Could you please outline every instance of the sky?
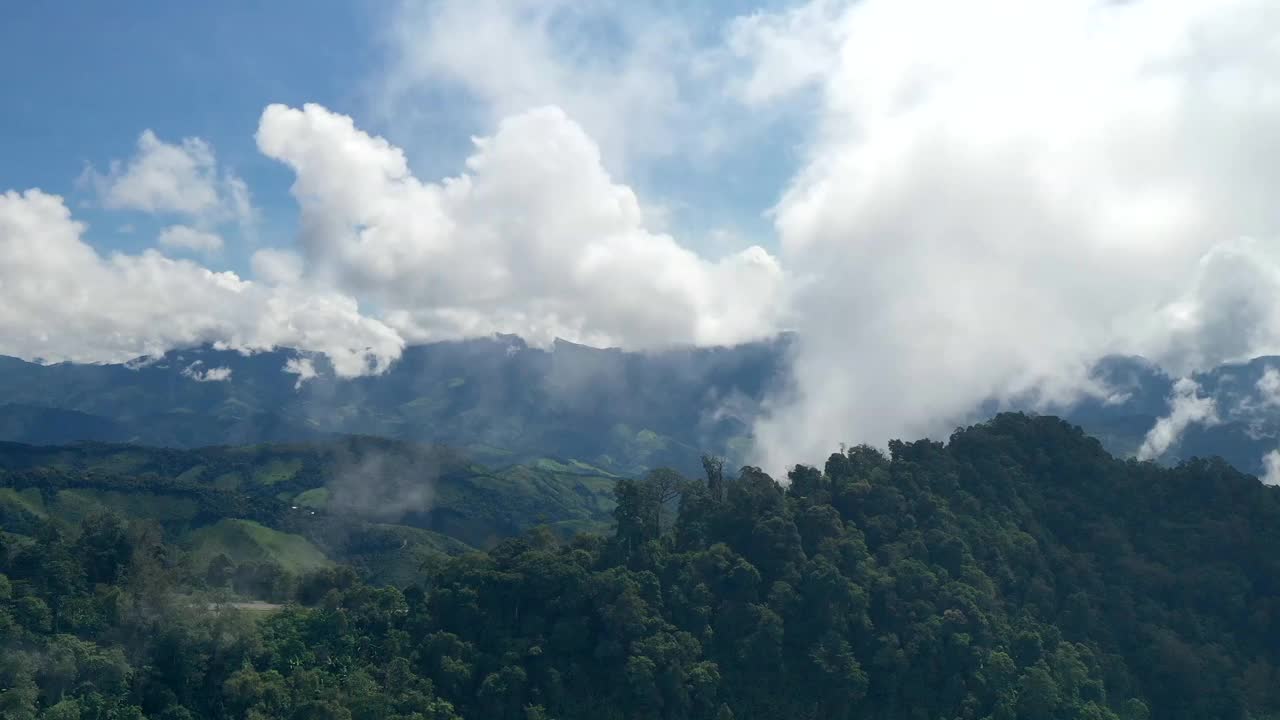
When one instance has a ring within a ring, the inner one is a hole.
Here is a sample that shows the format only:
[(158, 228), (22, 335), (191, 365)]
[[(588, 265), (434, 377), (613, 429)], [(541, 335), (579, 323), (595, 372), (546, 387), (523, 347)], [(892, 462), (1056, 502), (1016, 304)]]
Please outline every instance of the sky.
[(355, 4), (339, 2), (311, 3), (289, 1), (269, 4), (233, 1), (218, 4), (143, 2), (122, 5), (95, 3), (23, 3), (7, 9), (5, 23), (0, 24), (0, 61), (21, 71), (7, 73), (0, 83), (7, 111), (0, 115), (0, 184), (7, 188), (37, 187), (63, 195), (91, 226), (92, 239), (99, 248), (138, 250), (151, 244), (146, 232), (123, 236), (115, 231), (121, 224), (154, 230), (153, 220), (144, 213), (103, 213), (75, 181), (89, 164), (101, 167), (132, 154), (140, 134), (148, 128), (170, 143), (197, 136), (211, 144), (222, 164), (250, 181), (264, 219), (290, 225), (288, 175), (257, 153), (252, 138), (258, 115), (268, 102), (322, 102), (347, 112), (359, 106), (364, 79), (376, 62), (375, 16)]
[[(1280, 352), (1280, 207), (1273, 200), (1280, 167), (1280, 8), (1262, 0), (1049, 0), (1031, 5), (1013, 0), (773, 0), (761, 4), (534, 0), (339, 2), (46, 4), (11, 9), (0, 29), (0, 95), (0, 353), (44, 360), (113, 361), (204, 342), (251, 351), (281, 345), (327, 354), (344, 376), (381, 372), (410, 344), (511, 331), (543, 345), (558, 337), (600, 346), (733, 345), (793, 329), (798, 335), (788, 395), (774, 397), (755, 431), (761, 464), (821, 455), (837, 443), (946, 433), (984, 401), (1047, 405), (1109, 394), (1088, 371), (1105, 354), (1141, 354), (1178, 376), (1227, 361)], [(1211, 420), (1192, 385), (1181, 383), (1166, 430)]]
[[(148, 128), (169, 144), (200, 137), (214, 149), (220, 167), (245, 179), (253, 195), (259, 229), (277, 245), (296, 232), (297, 206), (287, 191), (292, 178), (284, 167), (259, 153), (253, 138), (262, 109), (274, 102), (298, 107), (310, 102), (358, 119), (361, 128), (387, 138), (406, 151), (416, 171), (431, 179), (457, 174), (470, 151), (470, 138), (491, 131), (497, 120), (487, 94), (468, 92), (451, 72), (439, 71), (401, 80), (406, 44), (429, 38), (431, 3), (405, 4), (336, 0), (320, 3), (291, 0), (263, 3), (233, 0), (215, 5), (144, 1), (120, 6), (89, 2), (23, 4), (12, 8), (0, 28), (0, 58), (8, 67), (27, 69), (0, 78), (7, 109), (0, 117), (0, 188), (38, 188), (64, 196), (90, 226), (87, 237), (100, 249), (137, 252), (149, 246), (164, 225), (149, 213), (103, 212), (91, 188), (75, 183), (87, 166), (103, 169), (134, 154), (139, 135)], [(657, 161), (633, 168), (631, 174), (648, 186), (665, 219), (723, 244), (731, 231), (759, 242), (772, 241), (763, 213), (795, 164), (786, 147), (737, 155), (734, 159), (734, 193), (721, 193), (725, 176), (701, 183), (687, 182), (690, 173), (709, 175), (712, 166)], [(216, 265), (246, 274), (256, 238), (227, 244)], [(681, 10), (689, 25), (711, 25), (732, 15), (733, 4), (710, 3), (693, 11)], [(562, 92), (554, 89), (541, 97), (529, 95), (530, 106), (557, 101)], [(412, 99), (393, 101), (392, 84)]]

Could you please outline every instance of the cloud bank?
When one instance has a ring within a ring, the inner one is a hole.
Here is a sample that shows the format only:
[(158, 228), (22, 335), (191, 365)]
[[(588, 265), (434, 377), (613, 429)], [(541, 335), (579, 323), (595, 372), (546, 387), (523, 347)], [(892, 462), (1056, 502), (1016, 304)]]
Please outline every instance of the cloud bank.
[(303, 230), (300, 240), (307, 273), (384, 308), (386, 321), (414, 343), (512, 331), (543, 345), (558, 337), (599, 346), (658, 347), (680, 344), (731, 344), (769, 336), (783, 307), (784, 275), (775, 259), (758, 246), (713, 261), (702, 258), (667, 235), (646, 229), (635, 192), (609, 177), (596, 144), (558, 107), (537, 108), (502, 120), (493, 136), (475, 139), (475, 151), (466, 162), (467, 172), (438, 183), (422, 182), (411, 173), (401, 149), (357, 129), (351, 119), (312, 104), (300, 109), (274, 105), (264, 111), (257, 136), (261, 152), (290, 166), (297, 176), (292, 190), (300, 205)]
[(1280, 16), (1266, 2), (965, 2), (815, 0), (796, 8), (739, 19), (730, 34), (746, 68), (739, 83), (747, 103), (790, 102), (801, 92), (818, 96), (821, 107), (806, 165), (793, 179), (774, 211), (784, 268), (809, 281), (797, 294), (794, 315), (799, 333), (794, 395), (775, 400), (772, 416), (757, 427), (759, 460), (774, 469), (800, 457), (821, 458), (840, 442), (945, 434), (989, 399), (1053, 405), (1084, 392), (1102, 393), (1088, 380), (1087, 367), (1106, 353), (1141, 354), (1178, 373), (1275, 350), (1280, 342), (1280, 249), (1273, 240), (1279, 228), (1270, 190), (1277, 180), (1280, 118)]
[(0, 353), (28, 358), (82, 361), (123, 361), (142, 355), (162, 353), (168, 349), (212, 342), (249, 351), (287, 345), (328, 353), (340, 374), (351, 376), (384, 369), (399, 353), (404, 340), (386, 324), (361, 314), (357, 302), (350, 297), (313, 287), (262, 284), (225, 272), (214, 272), (190, 261), (172, 259), (153, 249), (137, 255), (115, 254), (104, 257), (82, 240), (84, 225), (74, 220), (61, 197), (34, 190), (0, 194), (0, 311)]
[[(510, 332), (544, 345), (558, 337), (578, 342), (644, 348), (689, 344), (730, 344), (769, 336), (785, 306), (785, 276), (774, 257), (757, 246), (710, 261), (645, 225), (635, 192), (609, 177), (593, 140), (558, 107), (539, 108), (508, 118), (488, 137), (477, 138), (465, 173), (431, 184), (412, 175), (400, 149), (358, 129), (352, 119), (313, 104), (299, 109), (274, 104), (263, 112), (257, 137), (262, 152), (292, 168), (302, 223), (296, 249), (265, 247), (252, 255), (252, 280), (169, 257), (164, 252), (217, 253), (224, 241), (215, 233), (184, 225), (168, 226), (156, 238), (160, 249), (102, 257), (81, 238), (85, 227), (73, 219), (61, 198), (36, 191), (6, 193), (0, 206), (0, 278), (7, 302), (0, 319), (9, 332), (0, 341), (0, 353), (54, 360), (119, 360), (207, 341), (248, 351), (282, 345), (328, 354), (344, 376), (382, 371), (408, 343)], [(201, 215), (225, 200), (211, 189), (215, 161), (204, 143), (192, 139), (179, 146), (165, 145), (146, 132), (137, 159), (103, 179), (105, 200), (132, 203), (133, 208)], [(306, 381), (305, 367), (289, 368)]]

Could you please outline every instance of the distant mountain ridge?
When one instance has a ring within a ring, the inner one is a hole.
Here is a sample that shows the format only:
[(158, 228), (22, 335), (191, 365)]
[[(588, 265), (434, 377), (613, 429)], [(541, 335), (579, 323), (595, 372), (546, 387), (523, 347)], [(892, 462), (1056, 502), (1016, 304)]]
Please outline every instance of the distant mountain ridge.
[[(99, 441), (182, 448), (318, 440), (354, 434), (451, 445), (491, 465), (549, 457), (582, 461), (615, 473), (633, 475), (662, 464), (695, 473), (703, 451), (725, 455), (733, 464), (746, 461), (751, 429), (766, 395), (786, 382), (790, 336), (729, 348), (691, 348), (646, 353), (594, 348), (559, 340), (549, 349), (533, 348), (516, 336), (504, 336), (413, 346), (384, 375), (339, 379), (324, 356), (285, 349), (249, 354), (203, 346), (121, 364), (40, 364), (0, 356), (0, 440), (40, 444)], [(1195, 456), (1221, 456), (1243, 471), (1262, 474), (1264, 455), (1280, 447), (1280, 358), (1258, 358), (1192, 376), (1200, 395), (1215, 400), (1216, 421), (1190, 424), (1159, 458), (1167, 463)], [(1168, 415), (1176, 379), (1141, 357), (1105, 357), (1093, 370), (1115, 393), (1107, 399), (1087, 398), (1072, 406), (1045, 410), (1083, 427), (1116, 455), (1133, 456), (1159, 418)]]
[[(1213, 418), (1189, 423), (1170, 446), (1158, 459), (1166, 463), (1198, 457), (1220, 456), (1242, 471), (1260, 475), (1265, 472), (1263, 456), (1280, 448), (1280, 357), (1267, 356), (1239, 363), (1229, 363), (1188, 377), (1195, 384), (1192, 397), (1212, 399)], [(1145, 359), (1134, 357), (1110, 357), (1097, 364), (1095, 374), (1117, 393), (1110, 399), (1087, 399), (1062, 412), (1063, 417), (1101, 440), (1108, 451), (1119, 456), (1132, 456), (1137, 453), (1146, 435), (1160, 418), (1170, 416), (1177, 379)]]
[(739, 347), (677, 350), (644, 354), (592, 348), (558, 340), (549, 350), (531, 347), (515, 336), (411, 346), (390, 370), (380, 376), (340, 379), (324, 356), (282, 349), (248, 355), (204, 346), (122, 364), (40, 364), (0, 357), (0, 440), (48, 445), (87, 440), (182, 448), (314, 440), (351, 434), (446, 444), (464, 449), (483, 462), (508, 463), (548, 456), (582, 460), (614, 472), (635, 473), (661, 464), (696, 470), (701, 452), (742, 453), (759, 401), (768, 389), (781, 381), (788, 337)]

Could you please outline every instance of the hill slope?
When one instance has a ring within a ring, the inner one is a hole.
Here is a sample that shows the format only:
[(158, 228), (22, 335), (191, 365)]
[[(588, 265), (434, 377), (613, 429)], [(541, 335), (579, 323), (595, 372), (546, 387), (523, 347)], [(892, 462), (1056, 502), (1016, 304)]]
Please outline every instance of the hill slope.
[(392, 555), (411, 565), (415, 549), (455, 553), (470, 547), (484, 547), (543, 523), (566, 533), (603, 527), (611, 512), (614, 477), (591, 466), (543, 460), (535, 465), (486, 469), (447, 449), (372, 438), (346, 438), (318, 443), (182, 450), (106, 444), (43, 447), (0, 442), (0, 529), (27, 535), (39, 521), (53, 519), (73, 526), (97, 510), (110, 510), (126, 518), (154, 520), (191, 549), (201, 563), (221, 551), (238, 561), (268, 559), (287, 567), (314, 567), (335, 560), (402, 573)]

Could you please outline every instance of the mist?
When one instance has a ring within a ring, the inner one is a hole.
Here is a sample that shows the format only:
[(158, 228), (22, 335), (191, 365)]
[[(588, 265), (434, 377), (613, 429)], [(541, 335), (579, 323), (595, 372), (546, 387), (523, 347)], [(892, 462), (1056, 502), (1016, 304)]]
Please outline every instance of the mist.
[(368, 440), (344, 444), (335, 448), (330, 478), (326, 484), (329, 494), (327, 508), (329, 513), (364, 518), (380, 522), (395, 522), (412, 515), (425, 515), (432, 508), (441, 467), (440, 458), (429, 449)]

